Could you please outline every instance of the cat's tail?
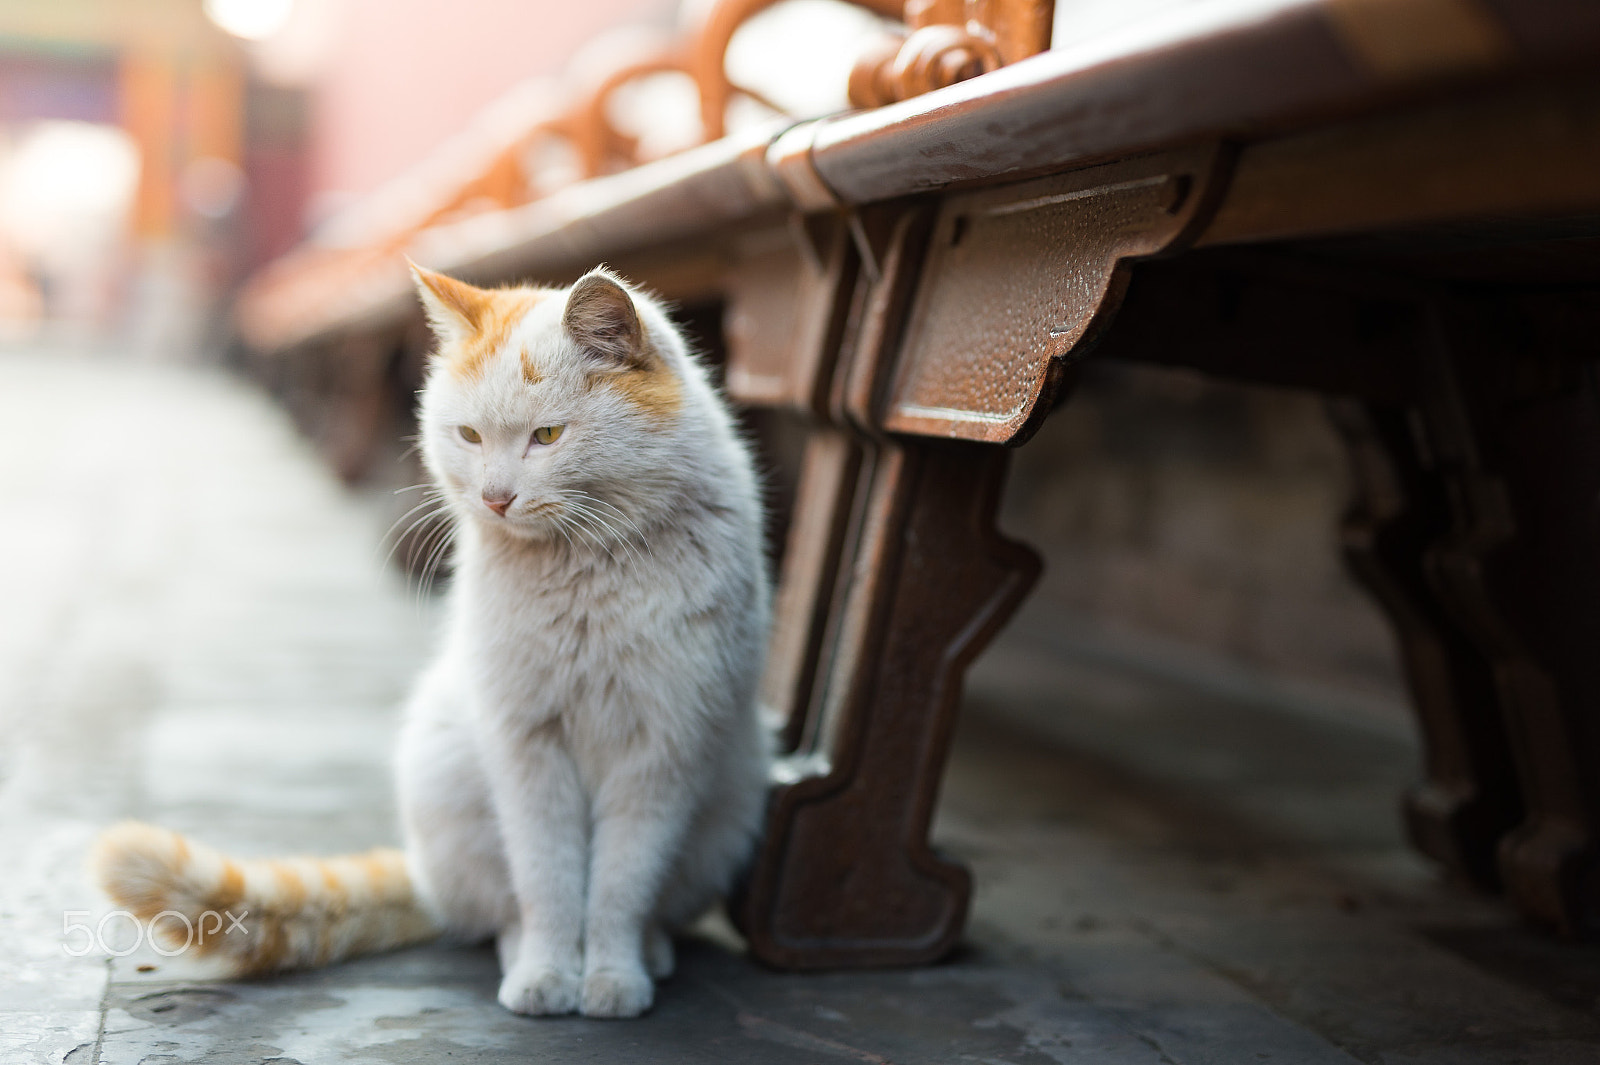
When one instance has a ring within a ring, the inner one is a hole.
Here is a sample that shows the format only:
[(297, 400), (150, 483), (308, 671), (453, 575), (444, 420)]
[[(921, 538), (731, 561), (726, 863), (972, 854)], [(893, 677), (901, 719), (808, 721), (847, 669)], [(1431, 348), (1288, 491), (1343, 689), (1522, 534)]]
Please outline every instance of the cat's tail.
[(139, 918), (170, 951), (184, 946), (202, 957), (221, 959), (233, 975), (252, 975), (319, 965), (433, 939), (441, 931), (416, 897), (400, 850), (382, 849), (340, 857), (236, 860), (167, 829), (126, 821), (107, 830), (96, 844), (92, 860), (101, 885), (116, 904)]

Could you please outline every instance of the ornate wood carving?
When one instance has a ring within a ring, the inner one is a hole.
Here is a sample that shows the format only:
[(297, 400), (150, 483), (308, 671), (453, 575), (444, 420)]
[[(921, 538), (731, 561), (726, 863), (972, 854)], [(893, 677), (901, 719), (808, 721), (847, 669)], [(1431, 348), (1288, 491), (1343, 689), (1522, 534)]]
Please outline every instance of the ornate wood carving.
[[(683, 74), (699, 92), (701, 145), (725, 136), (728, 106), (735, 96), (746, 95), (781, 115), (783, 109), (749, 87), (733, 84), (725, 70), (726, 52), (740, 26), (781, 0), (715, 0), (688, 35), (636, 49), (559, 105), (554, 103), (518, 128), (487, 127), (453, 149), (461, 158), (435, 161), (405, 176), (368, 206), (368, 219), (353, 246), (304, 246), (254, 279), (242, 300), (246, 334), (260, 346), (273, 346), (275, 337), (295, 334), (294, 316), (320, 315), (322, 304), (351, 289), (392, 281), (401, 253), (429, 229), (491, 212), (512, 210), (538, 200), (558, 184), (623, 171), (645, 162), (638, 139), (616, 126), (611, 113), (612, 100), (626, 85), (656, 74)], [(886, 18), (906, 20), (913, 30), (887, 75), (885, 103), (963, 80), (1048, 47), (1053, 0), (970, 0), (951, 9), (947, 0), (846, 0)], [(575, 172), (562, 177), (549, 167), (539, 149), (550, 141), (564, 142), (577, 162)]]
[(1083, 353), (1116, 310), (1127, 282), (1127, 260), (1179, 247), (1214, 198), (1220, 154), (1208, 149), (1136, 159), (999, 189), (948, 196), (942, 203), (901, 357), (884, 403), (882, 422), (886, 430), (997, 443), (1016, 443), (1028, 437), (1050, 405), (1050, 398), (1068, 360)]
[(889, 36), (858, 59), (849, 79), (849, 98), (853, 107), (864, 108), (882, 106), (969, 79), (1048, 49), (1054, 13), (1054, 0), (907, 0), (902, 16), (909, 32)]
[(1007, 455), (1000, 449), (936, 442), (885, 439), (872, 447), (856, 504), (852, 560), (837, 589), (831, 647), (797, 758), (799, 780), (775, 790), (764, 844), (738, 912), (754, 953), (769, 964), (804, 969), (933, 961), (949, 949), (962, 928), (971, 890), (966, 869), (937, 857), (927, 846), (927, 833), (951, 736), (964, 670), (1029, 590), (1041, 566), (1033, 551), (999, 537), (992, 524)]

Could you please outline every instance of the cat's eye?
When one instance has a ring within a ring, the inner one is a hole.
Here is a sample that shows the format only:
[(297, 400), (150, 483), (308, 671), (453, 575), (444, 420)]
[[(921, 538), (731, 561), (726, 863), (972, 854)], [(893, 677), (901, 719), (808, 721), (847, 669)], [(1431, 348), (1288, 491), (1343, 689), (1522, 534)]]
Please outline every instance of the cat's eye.
[(540, 427), (534, 430), (533, 435), (534, 442), (544, 445), (553, 444), (561, 435), (564, 429), (563, 425), (550, 426)]
[(472, 427), (463, 425), (459, 427), (459, 432), (462, 438), (469, 442), (474, 444), (481, 443), (482, 438), (479, 432)]

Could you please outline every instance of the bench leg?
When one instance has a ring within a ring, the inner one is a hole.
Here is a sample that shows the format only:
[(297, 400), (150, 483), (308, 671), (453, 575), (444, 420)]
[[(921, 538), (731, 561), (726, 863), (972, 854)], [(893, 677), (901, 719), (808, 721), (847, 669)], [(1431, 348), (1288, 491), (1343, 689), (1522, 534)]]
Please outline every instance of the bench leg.
[(1449, 534), (1450, 514), (1446, 486), (1418, 446), (1408, 408), (1341, 400), (1330, 402), (1330, 413), (1349, 454), (1355, 492), (1341, 529), (1345, 558), (1355, 576), (1375, 598), (1394, 627), (1423, 745), (1423, 781), (1406, 792), (1402, 805), (1412, 845), (1481, 888), (1498, 889), (1497, 846), (1522, 818), (1522, 801), (1488, 661), (1447, 613), (1428, 582), (1425, 560), (1430, 550)]
[(1430, 357), (1424, 410), (1428, 443), (1448, 484), (1453, 530), (1429, 553), (1429, 576), (1447, 610), (1491, 664), (1494, 686), (1523, 793), (1526, 817), (1499, 845), (1499, 868), (1508, 896), (1525, 915), (1571, 936), (1600, 934), (1600, 398), (1594, 364), (1565, 356), (1593, 342), (1589, 329), (1565, 338), (1524, 307), (1486, 299), (1440, 307)]
[(966, 668), (1024, 598), (1041, 568), (1032, 550), (1000, 537), (993, 526), (1008, 453), (989, 445), (896, 439), (867, 445), (804, 734), (794, 763), (804, 776), (774, 790), (763, 846), (735, 912), (757, 958), (783, 968), (810, 969), (922, 963), (945, 954), (961, 931), (971, 891), (967, 870), (933, 855), (927, 837)]
[(830, 425), (812, 426), (803, 455), (774, 609), (774, 620), (760, 698), (765, 715), (777, 735), (780, 752), (792, 753), (802, 740), (826, 634), (831, 595), (834, 590), (861, 465), (861, 446), (855, 434)]

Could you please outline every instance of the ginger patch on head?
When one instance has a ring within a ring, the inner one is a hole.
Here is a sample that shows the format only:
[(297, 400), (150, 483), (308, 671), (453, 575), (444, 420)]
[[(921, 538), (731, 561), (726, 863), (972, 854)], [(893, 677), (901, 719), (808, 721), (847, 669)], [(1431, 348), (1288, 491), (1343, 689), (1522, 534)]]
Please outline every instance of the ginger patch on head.
[[(452, 345), (440, 349), (447, 369), (459, 377), (471, 379), (480, 376), (486, 363), (506, 344), (513, 328), (530, 310), (549, 294), (547, 290), (526, 288), (498, 290), (479, 290), (485, 297), (477, 331)], [(535, 384), (541, 377), (524, 352), (522, 360), (523, 377)]]
[(664, 361), (657, 356), (646, 367), (630, 369), (602, 378), (604, 385), (614, 390), (643, 413), (657, 420), (667, 420), (677, 414), (683, 403), (681, 382)]
[(544, 376), (539, 370), (533, 360), (530, 352), (524, 350), (521, 355), (522, 374), (525, 382), (530, 386), (539, 384), (544, 380)]
[[(427, 316), (439, 340), (439, 356), (446, 370), (461, 378), (475, 378), (481, 375), (484, 366), (507, 342), (514, 327), (530, 311), (551, 294), (553, 290), (529, 286), (494, 289), (483, 289), (412, 264), (412, 269)], [(523, 376), (531, 385), (543, 379), (524, 351), (521, 359)]]

